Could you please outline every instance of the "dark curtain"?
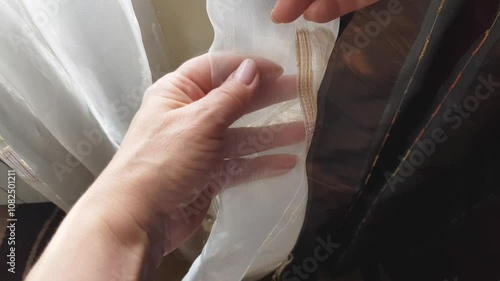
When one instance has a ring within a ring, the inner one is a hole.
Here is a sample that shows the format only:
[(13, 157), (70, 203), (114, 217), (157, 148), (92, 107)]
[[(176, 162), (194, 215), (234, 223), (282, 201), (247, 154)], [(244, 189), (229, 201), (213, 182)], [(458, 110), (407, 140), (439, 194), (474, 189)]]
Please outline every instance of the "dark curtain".
[(500, 281), (500, 179), (500, 148), (498, 144), (500, 135), (500, 43), (499, 0), (382, 0), (377, 3), (343, 20), (343, 29), (331, 58), (319, 95), (317, 128), (308, 159), (308, 172), (310, 193), (306, 222), (294, 253), (294, 259), (281, 276), (282, 280), (376, 280)]

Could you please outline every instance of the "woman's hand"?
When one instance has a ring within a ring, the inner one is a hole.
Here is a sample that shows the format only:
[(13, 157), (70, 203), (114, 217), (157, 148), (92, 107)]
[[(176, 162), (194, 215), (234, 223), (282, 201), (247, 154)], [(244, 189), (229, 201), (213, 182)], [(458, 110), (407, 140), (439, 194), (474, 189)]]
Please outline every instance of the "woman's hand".
[[(259, 58), (248, 59), (237, 55), (211, 54), (198, 57), (184, 64), (176, 71), (164, 77), (148, 89), (140, 109), (135, 117), (117, 154), (96, 181), (73, 207), (26, 280), (148, 280), (165, 254), (169, 253), (179, 246), (196, 231), (206, 214), (212, 198), (223, 189), (242, 182), (285, 174), (295, 167), (297, 161), (295, 155), (272, 155), (252, 158), (250, 154), (303, 141), (305, 128), (301, 122), (263, 128), (227, 128), (243, 115), (276, 103), (296, 98), (296, 77), (282, 76), (282, 69), (272, 62)], [(264, 142), (259, 135), (265, 131), (267, 136)]]
[[(163, 245), (165, 253), (171, 252), (195, 232), (207, 213), (212, 198), (222, 190), (240, 183), (285, 174), (295, 166), (297, 161), (295, 155), (274, 155), (251, 158), (240, 158), (253, 153), (300, 142), (304, 140), (304, 128), (302, 122), (259, 128), (227, 128), (244, 114), (296, 97), (295, 77), (282, 76), (281, 67), (267, 60), (259, 58), (248, 59), (235, 55), (211, 54), (196, 58), (182, 65), (177, 71), (165, 76), (147, 90), (143, 103), (132, 124), (117, 154), (101, 177), (105, 181), (114, 180), (107, 184), (110, 198), (116, 198), (143, 228), (148, 229), (158, 224), (162, 224), (165, 240)], [(272, 133), (272, 140), (265, 143), (253, 143), (264, 130)]]
[(272, 18), (275, 23), (289, 23), (295, 20), (303, 14), (306, 20), (322, 23), (328, 22), (339, 17), (377, 2), (379, 0), (278, 0), (278, 1), (272, 13)]

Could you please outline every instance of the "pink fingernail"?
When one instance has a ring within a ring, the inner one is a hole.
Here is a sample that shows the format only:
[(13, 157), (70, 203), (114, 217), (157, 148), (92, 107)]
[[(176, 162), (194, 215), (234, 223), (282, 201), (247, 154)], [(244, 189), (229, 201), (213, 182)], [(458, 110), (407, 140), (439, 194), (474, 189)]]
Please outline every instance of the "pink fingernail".
[(251, 59), (246, 59), (239, 67), (236, 71), (234, 75), (235, 79), (241, 83), (245, 84), (246, 85), (251, 85), (252, 83), (255, 79), (257, 75), (258, 71), (255, 61)]
[(279, 24), (279, 23), (274, 17), (274, 8), (271, 13), (271, 19), (274, 23)]

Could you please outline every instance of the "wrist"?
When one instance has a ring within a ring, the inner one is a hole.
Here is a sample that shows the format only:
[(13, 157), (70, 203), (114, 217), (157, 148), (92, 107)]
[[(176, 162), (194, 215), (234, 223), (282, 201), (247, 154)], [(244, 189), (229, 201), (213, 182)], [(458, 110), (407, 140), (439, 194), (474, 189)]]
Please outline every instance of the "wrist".
[[(139, 225), (123, 211), (121, 207), (112, 200), (107, 200), (107, 195), (88, 190), (69, 213), (61, 225), (37, 264), (32, 271), (28, 280), (44, 280), (46, 276), (50, 275), (52, 280), (148, 280), (162, 258), (162, 253), (158, 253), (151, 237), (151, 233)], [(74, 260), (82, 260), (86, 262), (79, 264), (75, 264)], [(56, 267), (61, 270), (53, 272)]]
[[(164, 229), (161, 215), (148, 208), (147, 203), (137, 196), (132, 196), (125, 190), (125, 185), (118, 182), (109, 182), (105, 177), (99, 177), (84, 196), (81, 201), (82, 206), (86, 205), (85, 209), (89, 209), (96, 210), (101, 221), (106, 224), (109, 230), (119, 235), (123, 239), (123, 243), (128, 246), (141, 245), (147, 246), (147, 250), (156, 249), (156, 251), (164, 248), (162, 244), (165, 230)], [(163, 252), (158, 258), (163, 257)]]
[(112, 220), (123, 221), (118, 227), (134, 225), (134, 229), (139, 229), (146, 233), (152, 248), (155, 252), (155, 256), (161, 259), (163, 255), (172, 251), (174, 246), (170, 238), (173, 234), (169, 232), (174, 229), (171, 225), (172, 216), (178, 211), (179, 205), (172, 200), (175, 196), (168, 196), (170, 193), (169, 187), (176, 186), (175, 182), (171, 181), (171, 177), (162, 172), (163, 179), (160, 184), (157, 176), (159, 172), (152, 169), (144, 169), (147, 163), (139, 164), (137, 159), (133, 161), (126, 161), (122, 158), (115, 157), (113, 160), (97, 179), (94, 184), (90, 187), (85, 196), (102, 205), (107, 217), (119, 217)]
[[(164, 255), (165, 246), (163, 245), (164, 229), (159, 216), (151, 212), (140, 202), (133, 197), (129, 197), (127, 194), (119, 192), (121, 187), (119, 183), (110, 183), (105, 179), (100, 177), (85, 194), (75, 207), (76, 214), (92, 210), (95, 227), (104, 233), (110, 243), (116, 244), (128, 253), (143, 259), (143, 275), (148, 272), (152, 273), (160, 263)], [(110, 188), (113, 184), (115, 188)]]

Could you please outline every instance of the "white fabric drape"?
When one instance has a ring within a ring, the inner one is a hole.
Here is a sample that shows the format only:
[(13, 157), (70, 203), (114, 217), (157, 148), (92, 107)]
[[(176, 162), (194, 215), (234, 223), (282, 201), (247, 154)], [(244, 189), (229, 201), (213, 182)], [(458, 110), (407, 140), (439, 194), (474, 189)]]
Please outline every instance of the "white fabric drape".
[[(316, 115), (316, 96), (338, 33), (339, 21), (334, 21), (327, 24), (316, 24), (299, 19), (292, 24), (276, 24), (271, 21), (271, 13), (276, 1), (262, 0), (208, 0), (207, 5), (210, 18), (214, 27), (215, 39), (210, 52), (228, 52), (255, 55), (267, 58), (281, 65), (287, 77), (297, 77), (290, 91), (297, 91), (297, 98), (291, 101), (277, 104), (243, 117), (235, 123), (233, 127), (257, 127), (296, 121), (303, 121), (306, 129), (306, 140), (299, 144), (272, 150), (257, 155), (280, 153), (294, 154), (299, 156), (298, 164), (291, 172), (283, 176), (242, 184), (222, 192), (214, 201), (212, 205), (216, 219), (204, 248), (194, 263), (184, 281), (257, 280), (277, 269), (284, 266), (296, 242), (303, 224), (306, 210), (308, 190), (305, 161), (314, 130)], [(272, 141), (274, 133), (270, 132), (257, 141), (264, 143)], [(223, 62), (213, 60), (212, 70), (223, 69)], [(240, 144), (234, 144), (237, 149)]]
[[(123, 137), (133, 116), (140, 104), (144, 91), (152, 82), (151, 69), (155, 69), (156, 75), (170, 70), (162, 42), (162, 35), (150, 2), (135, 0), (43, 0), (39, 1), (23, 0), (0, 0), (0, 157), (11, 166), (32, 186), (62, 208), (68, 210), (110, 160)], [(150, 67), (148, 58), (153, 62)]]

